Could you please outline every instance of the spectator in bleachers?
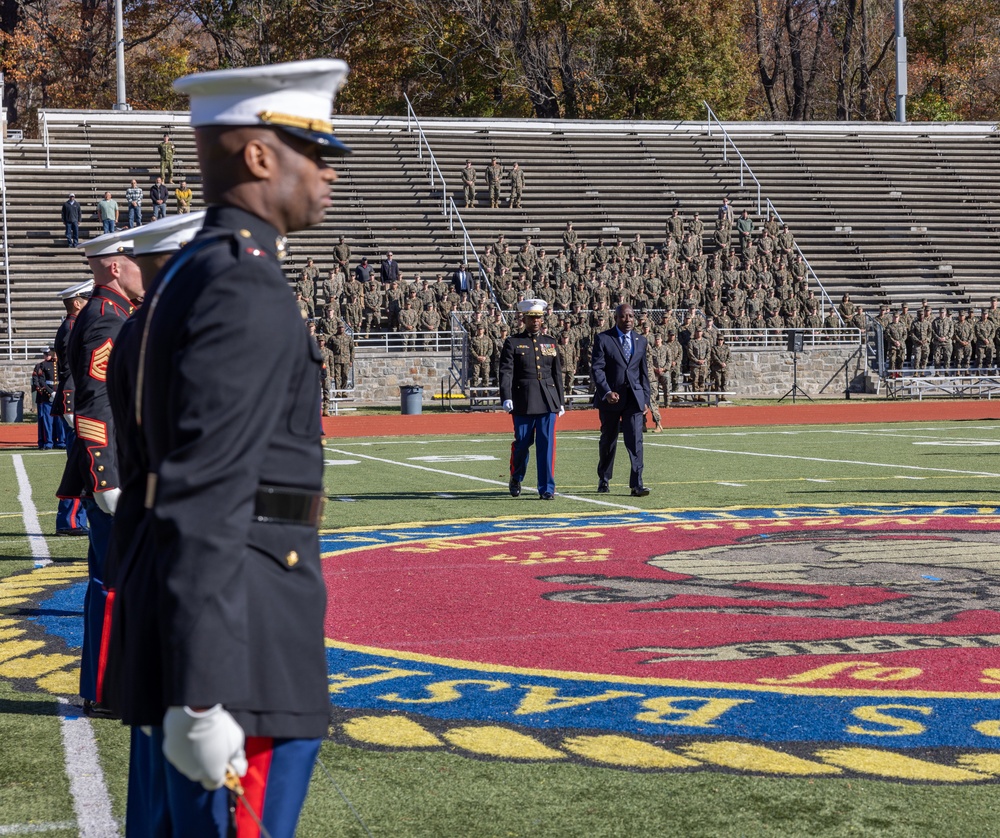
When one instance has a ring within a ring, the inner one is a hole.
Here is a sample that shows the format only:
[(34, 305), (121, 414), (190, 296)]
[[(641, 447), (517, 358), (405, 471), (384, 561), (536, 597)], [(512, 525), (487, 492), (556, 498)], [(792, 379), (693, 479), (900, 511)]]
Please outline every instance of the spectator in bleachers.
[(524, 172), (520, 167), (518, 162), (515, 161), (509, 174), (510, 182), (510, 193), (509, 204), (510, 208), (521, 208), (522, 202), (523, 191), (525, 183)]
[[(398, 262), (394, 260), (392, 250), (386, 252), (386, 256), (380, 264), (380, 279), (385, 285), (395, 280), (401, 280), (400, 268)], [(365, 277), (361, 281), (368, 281)], [(370, 278), (370, 271), (367, 276)], [(367, 260), (364, 260), (365, 265)]]
[[(365, 285), (371, 280), (373, 271), (373, 266), (369, 265), (367, 257), (364, 257), (355, 270), (353, 280)], [(395, 267), (395, 274), (394, 278), (386, 278), (384, 272), (381, 276), (381, 280), (385, 285), (399, 280), (398, 263), (392, 262)], [(345, 284), (351, 281), (350, 274), (345, 274)], [(391, 260), (392, 253), (388, 253), (388, 259)]]
[(461, 293), (471, 290), (472, 284), (472, 279), (468, 264), (463, 262), (453, 274), (453, 285), (456, 292)]
[(160, 170), (160, 178), (163, 183), (173, 183), (173, 167), (175, 147), (168, 133), (163, 134), (163, 140), (158, 146), (158, 151)]
[(939, 315), (931, 323), (932, 340), (931, 345), (933, 355), (932, 363), (937, 371), (945, 370), (949, 365), (952, 349), (952, 344), (954, 332), (954, 323), (948, 314), (947, 308), (943, 307), (939, 310)]
[(67, 243), (68, 247), (77, 247), (79, 243), (79, 230), (82, 217), (82, 212), (81, 205), (76, 200), (74, 193), (70, 193), (66, 202), (64, 202), (61, 208), (61, 219), (64, 226)]
[(186, 179), (182, 178), (179, 185), (175, 190), (174, 194), (177, 214), (186, 214), (190, 212), (193, 191), (187, 185)]
[[(438, 331), (441, 326), (442, 322), (441, 316), (432, 300), (424, 305), (423, 311), (419, 315), (418, 327), (420, 331), (425, 333)], [(431, 348), (430, 337), (425, 334), (422, 340), (422, 344), (425, 349)]]
[(141, 226), (142, 222), (142, 214), (141, 207), (143, 195), (143, 190), (138, 185), (136, 180), (132, 179), (129, 186), (125, 191), (125, 195), (128, 217), (127, 227), (130, 229)]
[(471, 160), (467, 160), (465, 166), (461, 171), (461, 179), (463, 186), (465, 208), (472, 208), (475, 202), (476, 184), (477, 173), (472, 164)]
[(104, 193), (103, 199), (97, 203), (97, 209), (98, 217), (102, 225), (102, 229), (104, 233), (110, 233), (115, 232), (117, 223), (119, 218), (119, 211), (118, 204), (112, 198), (112, 193), (109, 191)]
[(748, 249), (751, 244), (754, 233), (754, 225), (753, 221), (750, 217), (748, 211), (744, 209), (736, 223), (736, 227), (742, 254), (745, 258), (752, 258), (752, 254), (748, 254)]
[(168, 189), (162, 177), (158, 177), (154, 185), (150, 187), (150, 196), (153, 207), (152, 219), (154, 220), (166, 217), (167, 202), (169, 195)]
[(716, 228), (731, 229), (734, 223), (734, 214), (728, 198), (723, 196), (722, 203), (717, 211), (716, 220)]
[(487, 335), (484, 324), (477, 325), (469, 343), (471, 373), (469, 382), (472, 387), (487, 387), (490, 383), (490, 363), (494, 348), (494, 341)]

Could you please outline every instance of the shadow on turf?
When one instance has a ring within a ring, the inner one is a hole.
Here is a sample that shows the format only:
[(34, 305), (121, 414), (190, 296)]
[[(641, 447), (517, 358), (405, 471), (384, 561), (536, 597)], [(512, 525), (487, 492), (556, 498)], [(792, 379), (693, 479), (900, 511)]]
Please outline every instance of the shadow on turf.
[(494, 491), (475, 490), (449, 493), (435, 492), (395, 492), (391, 493), (371, 492), (348, 492), (328, 495), (328, 501), (332, 503), (338, 503), (341, 497), (349, 497), (358, 500), (383, 500), (387, 501), (428, 500), (442, 500), (441, 494), (455, 494), (454, 500), (467, 499), (487, 499), (504, 498), (511, 499), (508, 490)]
[(54, 700), (44, 701), (30, 699), (20, 700), (13, 700), (0, 698), (0, 715), (16, 714), (25, 715), (54, 716), (58, 714), (58, 705)]

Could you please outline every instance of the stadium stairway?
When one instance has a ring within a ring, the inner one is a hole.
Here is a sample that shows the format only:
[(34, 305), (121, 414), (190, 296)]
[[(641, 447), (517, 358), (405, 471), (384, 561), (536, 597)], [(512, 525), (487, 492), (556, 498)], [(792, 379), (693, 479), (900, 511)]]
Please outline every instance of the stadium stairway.
[[(772, 200), (833, 300), (846, 291), (861, 303), (983, 304), (995, 292), (1000, 238), (1000, 163), (993, 126), (894, 126), (728, 123), (724, 124), (761, 183), (761, 198)], [(749, 176), (742, 179), (734, 154), (724, 163), (718, 125), (710, 137), (704, 123), (622, 123), (437, 119), (419, 121), (474, 244), (480, 249), (504, 232), (515, 253), (528, 235), (554, 255), (568, 220), (593, 247), (599, 237), (628, 241), (638, 232), (649, 245), (662, 243), (666, 219), (675, 205), (687, 219), (697, 209), (709, 230), (722, 197), (727, 194), (737, 212), (745, 207), (757, 216), (757, 186)], [(15, 346), (35, 349), (49, 342), (63, 314), (55, 292), (88, 276), (81, 254), (66, 247), (58, 211), (68, 192), (75, 192), (85, 209), (82, 238), (100, 233), (92, 210), (106, 189), (123, 205), (125, 188), (133, 176), (147, 192), (158, 172), (157, 144), (167, 129), (177, 146), (174, 181), (185, 175), (201, 205), (192, 134), (184, 112), (45, 111), (48, 147), (36, 139), (5, 144), (9, 252)], [(428, 151), (420, 158), (417, 132), (402, 118), (337, 117), (335, 130), (356, 152), (336, 165), (341, 178), (335, 189), (335, 206), (324, 225), (292, 236), (286, 271), (292, 280), (309, 256), (324, 270), (332, 266), (332, 247), (343, 234), (352, 247), (352, 265), (365, 256), (376, 263), (392, 248), (406, 279), (451, 272), (467, 254), (459, 223), (449, 230), (440, 179), (431, 187)], [(490, 210), (484, 170), (495, 154), (507, 169), (517, 159), (526, 173), (524, 209), (509, 209), (506, 180), (500, 209)], [(476, 207), (462, 208), (460, 169), (470, 158), (479, 173)]]

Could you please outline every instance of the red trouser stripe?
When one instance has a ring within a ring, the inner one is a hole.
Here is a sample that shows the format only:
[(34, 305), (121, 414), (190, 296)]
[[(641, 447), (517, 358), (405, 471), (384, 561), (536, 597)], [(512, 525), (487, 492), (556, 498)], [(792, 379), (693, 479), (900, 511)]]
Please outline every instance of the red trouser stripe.
[(549, 468), (549, 472), (553, 479), (555, 474), (556, 452), (557, 437), (556, 432), (556, 425), (558, 420), (558, 416), (553, 418), (552, 427), (552, 438), (551, 442), (552, 450), (551, 460)]
[(80, 507), (80, 502), (79, 498), (73, 498), (70, 519), (70, 529), (78, 529), (77, 518)]
[(103, 686), (107, 663), (111, 636), (113, 607), (115, 595), (114, 589), (108, 589), (104, 607), (104, 614), (99, 652), (98, 664), (96, 676), (96, 700), (99, 704), (102, 700)]
[[(245, 749), (249, 767), (247, 773), (241, 780), (244, 789), (245, 801), (262, 822), (265, 817), (264, 807), (267, 783), (273, 755), (274, 739), (269, 737), (246, 737)], [(260, 831), (256, 822), (243, 804), (238, 802), (236, 809), (237, 838), (259, 838)]]

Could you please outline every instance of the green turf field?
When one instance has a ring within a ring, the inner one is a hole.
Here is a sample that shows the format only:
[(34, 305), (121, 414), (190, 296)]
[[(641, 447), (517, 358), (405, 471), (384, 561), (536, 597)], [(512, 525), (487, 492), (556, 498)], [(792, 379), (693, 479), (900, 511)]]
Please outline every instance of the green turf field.
[[(925, 507), (963, 505), (991, 513), (1000, 500), (1000, 423), (968, 422), (903, 425), (672, 430), (645, 436), (645, 481), (653, 494), (640, 500), (629, 496), (627, 454), (621, 444), (610, 495), (596, 494), (597, 433), (561, 433), (558, 439), (556, 500), (545, 503), (533, 491), (533, 462), (521, 498), (512, 500), (507, 491), (508, 436), (341, 439), (326, 440), (328, 502), (325, 521), (327, 529), (396, 528), (464, 520), (604, 515), (645, 510), (829, 507), (875, 504)], [(492, 759), (457, 747), (361, 748), (337, 736), (323, 747), (298, 834), (306, 836), (449, 836), (963, 836), (998, 835), (995, 813), (1000, 801), (994, 774), (972, 783), (916, 783), (855, 777), (779, 777), (748, 774), (717, 765), (674, 771), (625, 770), (566, 760)], [(33, 650), (26, 646), (20, 620), (32, 606), (32, 569), (41, 547), (23, 518), (26, 501), (17, 470), (26, 474), (47, 551), (57, 562), (40, 572), (57, 581), (80, 571), (86, 540), (54, 538), (54, 493), (65, 458), (62, 452), (0, 451), (0, 802), (0, 835), (78, 835), (73, 786), (97, 781), (69, 775), (56, 696), (72, 681), (72, 665), (54, 659), (48, 674), (41, 663), (25, 678)], [(124, 817), (127, 732), (114, 722), (95, 721), (92, 728), (112, 815), (119, 823)]]

